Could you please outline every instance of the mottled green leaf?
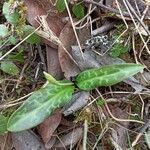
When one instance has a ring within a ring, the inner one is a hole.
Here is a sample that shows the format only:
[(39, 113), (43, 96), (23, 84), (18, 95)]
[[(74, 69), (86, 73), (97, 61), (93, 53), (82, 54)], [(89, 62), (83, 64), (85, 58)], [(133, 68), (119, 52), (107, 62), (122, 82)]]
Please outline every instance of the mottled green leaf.
[(8, 22), (9, 22), (15, 25), (17, 24), (20, 16), (18, 12), (10, 13), (10, 4), (6, 2), (3, 4), (3, 13)]
[(84, 17), (85, 15), (84, 9), (83, 5), (79, 4), (78, 5), (74, 5), (72, 9), (73, 12), (76, 17), (80, 19)]
[(71, 100), (73, 92), (74, 92), (74, 87), (72, 86), (60, 86), (53, 84), (48, 84), (45, 88), (41, 88), (41, 89), (35, 92), (14, 112), (11, 116), (8, 122), (7, 129), (10, 131), (15, 132), (25, 130), (34, 127), (44, 121), (53, 111), (53, 110), (66, 104)]
[[(56, 7), (59, 12), (63, 12), (65, 9), (66, 8), (64, 0), (57, 0)], [(66, 0), (67, 2), (69, 1), (67, 0)]]
[(76, 78), (76, 85), (82, 90), (91, 90), (101, 86), (110, 86), (120, 82), (132, 76), (140, 71), (142, 71), (144, 67), (143, 66), (139, 64), (134, 64), (130, 63), (128, 64), (124, 64), (110, 65), (100, 68), (96, 69), (92, 69), (81, 72)]
[[(40, 43), (41, 39), (38, 35), (34, 33), (35, 34), (33, 34), (25, 41), (28, 43), (32, 44), (36, 44)], [(23, 31), (23, 37), (25, 38), (26, 37), (33, 32), (34, 32), (35, 28), (29, 25), (25, 25), (27, 26), (24, 26)]]
[(0, 114), (0, 134), (3, 134), (7, 132), (7, 126), (8, 118)]
[(8, 27), (5, 26), (7, 25), (1, 24), (0, 25), (0, 37), (4, 37), (8, 35), (9, 33)]
[(18, 68), (13, 62), (9, 61), (2, 61), (1, 64), (0, 69), (6, 73), (10, 74), (11, 75), (17, 75), (19, 73), (19, 69)]

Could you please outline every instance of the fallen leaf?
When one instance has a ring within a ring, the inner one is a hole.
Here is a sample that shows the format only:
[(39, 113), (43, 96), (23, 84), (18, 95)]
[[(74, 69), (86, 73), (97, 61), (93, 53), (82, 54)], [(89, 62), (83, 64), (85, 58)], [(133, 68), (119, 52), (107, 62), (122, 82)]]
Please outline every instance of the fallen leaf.
[(41, 136), (43, 140), (43, 141), (45, 144), (46, 148), (51, 148), (55, 142), (55, 138), (53, 137), (52, 136), (57, 128), (61, 121), (62, 115), (60, 112), (57, 112), (55, 113), (47, 119), (41, 124), (37, 127), (38, 132)]
[(45, 148), (43, 143), (41, 142), (40, 138), (36, 135), (35, 134), (33, 131), (29, 130), (25, 131), (15, 133), (11, 133), (13, 144), (15, 149), (18, 150), (32, 150), (30, 149), (35, 150), (46, 150), (46, 148)]
[(12, 147), (12, 142), (10, 134), (3, 134), (5, 135), (0, 135), (0, 150), (10, 150)]
[(60, 65), (58, 55), (58, 51), (55, 49), (49, 46), (46, 46), (46, 50), (47, 62), (48, 73), (55, 77), (57, 79), (62, 79), (63, 75)]
[(79, 67), (82, 71), (87, 69), (96, 68), (100, 67), (100, 66), (99, 62), (95, 59), (95, 53), (91, 51), (86, 51), (83, 53), (84, 59), (84, 61), (82, 57), (81, 51), (80, 51), (78, 46), (72, 46), (72, 53), (73, 57), (76, 61), (77, 62)]
[(83, 92), (79, 92), (73, 95), (72, 102), (66, 106), (64, 111), (63, 112), (64, 115), (66, 116), (71, 114), (77, 111), (85, 106), (88, 102), (90, 97), (90, 93), (89, 92), (81, 91)]
[[(78, 67), (69, 56), (65, 51), (63, 47), (60, 45), (59, 44), (58, 49), (59, 59), (62, 70), (64, 72), (64, 76), (68, 79), (70, 79), (70, 77), (76, 76), (80, 71)], [(70, 21), (63, 29), (61, 33), (60, 34), (59, 38), (62, 43), (62, 44), (68, 52), (69, 53), (71, 54), (71, 46), (74, 45), (76, 40), (74, 34), (73, 30), (71, 26)]]
[(56, 149), (61, 148), (69, 147), (69, 146), (73, 148), (75, 146), (82, 136), (83, 132), (83, 128), (79, 127), (79, 128), (74, 129), (70, 132), (69, 133), (64, 135), (65, 136), (60, 137), (61, 141), (57, 139), (57, 140), (54, 146)]
[[(42, 2), (38, 0), (24, 0), (24, 2), (27, 8), (26, 14), (28, 22), (33, 26), (35, 27), (35, 28), (39, 26), (39, 24), (36, 19), (37, 19), (38, 16), (45, 15), (49, 14), (46, 19), (50, 29), (57, 35), (55, 36), (59, 36), (59, 35), (65, 24), (65, 21), (64, 23), (63, 18), (67, 16), (67, 14), (66, 12), (60, 13), (57, 12), (55, 6), (53, 6), (52, 2), (48, 0), (43, 0)], [(47, 40), (45, 38), (44, 42), (55, 48), (56, 48), (56, 45), (55, 45)]]
[[(129, 123), (130, 122), (122, 122), (121, 125), (117, 124), (119, 125), (115, 124), (113, 126), (113, 130), (111, 130), (111, 138), (110, 138), (112, 142), (116, 149), (118, 146), (118, 150), (119, 150), (119, 146), (122, 150), (126, 150), (128, 148), (126, 147), (127, 141), (126, 130), (128, 129)], [(118, 107), (113, 107), (112, 105), (111, 110), (112, 110), (112, 114), (116, 117), (120, 119), (128, 119), (128, 114), (126, 113), (127, 109), (125, 110), (123, 110)]]

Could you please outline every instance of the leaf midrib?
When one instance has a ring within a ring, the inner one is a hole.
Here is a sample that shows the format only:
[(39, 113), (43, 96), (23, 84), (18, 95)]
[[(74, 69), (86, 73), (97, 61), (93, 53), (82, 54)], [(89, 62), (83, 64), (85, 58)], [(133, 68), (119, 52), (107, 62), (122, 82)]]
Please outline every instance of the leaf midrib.
[[(93, 78), (92, 76), (90, 79), (85, 79), (85, 80), (79, 82), (82, 82), (82, 85), (84, 82), (89, 82), (90, 81), (92, 82), (93, 80), (96, 80), (103, 77), (98, 76)], [(106, 78), (113, 75), (113, 74), (116, 74), (116, 73), (114, 73), (110, 75), (105, 75)], [(121, 72), (118, 72), (117, 74)], [(122, 72), (122, 71), (121, 71)], [(131, 75), (132, 76), (132, 75)], [(130, 77), (130, 76), (129, 76)]]
[[(59, 91), (59, 94), (58, 94), (52, 98), (49, 98), (51, 99), (46, 101), (48, 102), (46, 102), (35, 110), (40, 110), (43, 106), (44, 108), (46, 104), (47, 106), (50, 101), (51, 100), (57, 97), (66, 91), (66, 89), (63, 90), (62, 89), (60, 93)], [(30, 114), (33, 114), (34, 112), (35, 111), (30, 111)], [(23, 118), (22, 116), (26, 115), (28, 113), (24, 113), (24, 115), (18, 115), (21, 116)], [(16, 120), (16, 123), (12, 125), (14, 126), (16, 126), (14, 125), (18, 122)], [(17, 111), (16, 110), (16, 112), (17, 112)], [(15, 114), (15, 113), (14, 112), (14, 114)], [(12, 117), (13, 119), (13, 116)], [(21, 118), (21, 120), (22, 120), (22, 119)]]

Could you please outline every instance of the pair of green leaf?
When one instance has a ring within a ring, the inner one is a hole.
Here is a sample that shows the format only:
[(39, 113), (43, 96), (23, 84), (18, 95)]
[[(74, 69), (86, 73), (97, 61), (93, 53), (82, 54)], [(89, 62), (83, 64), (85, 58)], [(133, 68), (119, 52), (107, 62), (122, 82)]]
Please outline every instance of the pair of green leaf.
[[(7, 126), (7, 130), (14, 132), (25, 130), (34, 127), (44, 121), (44, 119), (48, 117), (53, 111), (53, 110), (66, 104), (71, 100), (73, 92), (74, 92), (74, 87), (72, 83), (56, 81), (53, 77), (46, 75), (50, 83), (44, 88), (41, 88), (41, 89), (33, 93), (23, 104), (23, 105), (18, 108), (11, 116), (8, 122)], [(142, 65), (134, 64), (121, 64), (117, 65), (111, 65), (96, 69), (92, 69), (81, 72), (76, 78), (75, 84), (78, 86), (80, 90), (91, 90), (100, 86), (110, 86), (119, 82), (135, 74), (140, 71), (144, 68)]]
[[(74, 4), (72, 8), (72, 11), (75, 16), (79, 19), (83, 18), (85, 15), (85, 9), (83, 5), (79, 4)], [(56, 7), (59, 12), (63, 12), (65, 9), (66, 8), (64, 0), (58, 0), (56, 4)], [(65, 1), (68, 3), (68, 0)]]

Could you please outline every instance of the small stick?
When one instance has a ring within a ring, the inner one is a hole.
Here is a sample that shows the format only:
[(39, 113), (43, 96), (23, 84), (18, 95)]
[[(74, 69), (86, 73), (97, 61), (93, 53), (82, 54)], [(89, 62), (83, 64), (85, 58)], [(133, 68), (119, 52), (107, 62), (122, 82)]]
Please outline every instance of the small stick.
[(132, 145), (133, 148), (135, 145), (136, 145), (140, 138), (146, 130), (149, 126), (150, 128), (150, 121), (148, 121), (142, 128), (139, 134), (137, 135), (135, 140), (133, 141), (131, 145)]
[(94, 36), (98, 34), (100, 34), (106, 32), (111, 29), (113, 28), (116, 23), (117, 22), (112, 22), (110, 23), (109, 23), (100, 27), (101, 28), (98, 28), (92, 31), (91, 34)]
[(6, 53), (1, 57), (0, 56), (0, 61), (3, 59), (13, 51), (25, 41), (32, 35), (37, 31), (39, 30), (41, 26), (38, 27), (38, 28), (34, 30), (35, 31), (30, 34), (25, 38), (21, 41), (15, 46)]
[[(102, 4), (103, 3), (99, 3), (89, 0), (83, 0), (84, 2), (96, 5), (111, 12), (118, 14), (120, 14), (120, 13), (117, 9), (111, 8)], [(127, 12), (123, 12), (123, 15), (127, 17), (131, 17), (130, 16)]]
[(66, 8), (68, 12), (68, 13), (72, 26), (76, 39), (81, 52), (82, 57), (84, 60), (84, 58), (81, 46), (77, 33), (75, 28), (71, 14), (69, 9), (68, 4), (66, 0), (64, 0), (66, 7)]

